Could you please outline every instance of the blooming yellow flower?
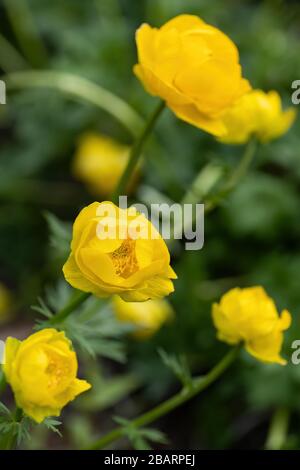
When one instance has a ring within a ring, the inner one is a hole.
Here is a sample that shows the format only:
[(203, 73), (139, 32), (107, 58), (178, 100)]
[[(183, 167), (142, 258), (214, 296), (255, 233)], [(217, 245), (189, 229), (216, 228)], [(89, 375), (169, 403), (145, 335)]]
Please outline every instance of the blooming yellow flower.
[(283, 339), (283, 331), (289, 328), (291, 321), (291, 314), (285, 309), (279, 316), (275, 305), (273, 301), (266, 293), (262, 287), (252, 287), (243, 289), (237, 288), (232, 289), (223, 296), (219, 304), (213, 304), (212, 313), (214, 324), (218, 331), (217, 335), (218, 339), (233, 345), (243, 341), (247, 351), (256, 358), (262, 361), (278, 363), (283, 365), (287, 363), (280, 355)]
[(145, 23), (137, 30), (136, 37), (139, 63), (134, 67), (134, 71), (149, 93), (162, 98), (170, 109), (181, 119), (210, 133), (217, 136), (223, 135), (225, 131), (224, 125), (221, 118), (225, 111), (240, 97), (251, 89), (248, 81), (242, 78), (241, 67), (239, 63), (239, 53), (234, 43), (222, 32), (216, 28), (207, 24), (197, 16), (189, 15), (179, 15), (168, 22), (159, 29), (151, 27)]
[(76, 378), (78, 366), (76, 354), (72, 349), (71, 341), (65, 337), (64, 332), (59, 332), (54, 329), (48, 328), (33, 334), (23, 341), (10, 337), (6, 339), (4, 372), (7, 381), (12, 387), (17, 405), (32, 419), (39, 423), (49, 416), (59, 416), (63, 407), (78, 395), (90, 389), (91, 385), (84, 380)]
[(282, 110), (281, 98), (276, 91), (271, 91), (267, 93), (260, 90), (254, 90), (240, 98), (224, 117), (224, 123), (227, 130), (225, 135), (220, 138), (223, 143), (242, 144), (248, 141), (254, 135), (260, 142), (267, 142), (281, 136), (287, 132), (292, 125), (296, 117), (296, 109), (290, 108), (285, 111)]
[(171, 279), (175, 279), (176, 275), (170, 266), (170, 255), (165, 242), (157, 231), (144, 215), (140, 214), (133, 208), (121, 209), (110, 202), (95, 202), (82, 210), (74, 223), (70, 257), (64, 266), (63, 270), (66, 280), (74, 287), (83, 291), (92, 293), (100, 297), (105, 297), (113, 294), (117, 294), (127, 301), (144, 301), (150, 299), (163, 297), (173, 292), (174, 288)]
[(166, 300), (162, 299), (149, 300), (144, 302), (124, 302), (119, 296), (115, 296), (113, 300), (113, 306), (118, 319), (123, 322), (128, 322), (136, 325), (137, 329), (133, 334), (138, 338), (147, 338), (153, 335), (156, 331), (160, 329), (162, 325), (173, 317), (174, 313), (172, 307)]
[[(128, 162), (129, 157), (130, 147), (121, 144), (106, 136), (99, 134), (90, 133), (85, 135), (80, 139), (78, 148), (74, 159), (73, 168), (74, 175), (88, 185), (92, 193), (97, 195), (106, 196), (112, 193), (116, 186)], [(131, 178), (128, 190), (132, 189), (140, 171), (136, 170)]]
[(2, 323), (6, 321), (10, 318), (11, 308), (11, 297), (10, 293), (6, 287), (2, 284), (0, 284), (0, 323)]

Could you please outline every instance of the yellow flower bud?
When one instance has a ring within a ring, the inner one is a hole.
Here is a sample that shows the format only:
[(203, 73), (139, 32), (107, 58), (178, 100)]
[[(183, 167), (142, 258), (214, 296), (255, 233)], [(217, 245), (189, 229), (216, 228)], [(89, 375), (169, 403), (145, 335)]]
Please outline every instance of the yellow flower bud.
[(0, 324), (5, 322), (10, 319), (11, 313), (11, 295), (7, 288), (2, 284), (0, 284)]
[(173, 317), (174, 313), (170, 304), (165, 299), (158, 299), (141, 302), (124, 302), (119, 296), (115, 296), (113, 300), (113, 306), (117, 317), (120, 321), (134, 324), (138, 329), (134, 332), (134, 336), (140, 339), (144, 339), (151, 336), (160, 329), (162, 325)]
[(110, 202), (95, 202), (82, 210), (75, 221), (73, 229), (73, 236), (70, 256), (63, 268), (65, 278), (72, 286), (83, 291), (92, 293), (99, 297), (106, 297), (112, 294), (117, 294), (127, 301), (144, 301), (150, 299), (163, 297), (173, 292), (174, 288), (171, 279), (175, 279), (176, 275), (170, 265), (170, 255), (166, 243), (146, 217), (132, 208), (126, 210), (119, 208)]
[[(129, 157), (130, 147), (122, 145), (108, 137), (98, 134), (89, 133), (85, 135), (80, 139), (78, 148), (75, 157), (73, 165), (73, 172), (76, 177), (86, 183), (94, 195), (107, 196), (113, 192), (128, 162)], [(139, 170), (135, 170), (127, 189), (130, 192), (135, 184), (139, 174)]]
[(49, 328), (40, 331), (30, 336), (23, 342), (11, 337), (7, 338), (5, 349), (5, 362), (3, 368), (7, 381), (12, 387), (17, 405), (30, 417), (38, 423), (42, 422), (47, 416), (59, 416), (63, 407), (78, 395), (90, 389), (91, 385), (84, 380), (76, 379), (78, 366), (76, 354), (72, 349), (71, 341), (65, 337), (64, 332), (59, 332), (54, 329)]
[(253, 136), (263, 143), (280, 137), (287, 132), (295, 120), (296, 116), (296, 110), (292, 108), (283, 111), (280, 97), (276, 91), (271, 91), (267, 93), (260, 90), (254, 90), (240, 98), (224, 117), (224, 123), (227, 130), (225, 135), (220, 138), (220, 142), (232, 144), (242, 144), (246, 142)]
[(224, 134), (225, 128), (221, 118), (224, 113), (235, 101), (250, 89), (248, 81), (242, 78), (241, 67), (239, 63), (239, 53), (234, 43), (220, 30), (205, 23), (199, 16), (185, 15), (180, 15), (169, 21), (159, 29), (151, 27), (145, 23), (137, 30), (136, 37), (139, 63), (134, 67), (134, 71), (149, 93), (162, 98), (170, 109), (181, 119), (219, 137)]
[(217, 338), (232, 345), (243, 342), (247, 351), (257, 359), (266, 362), (278, 363), (282, 365), (287, 363), (280, 355), (283, 339), (283, 331), (289, 328), (291, 321), (291, 314), (285, 309), (279, 316), (274, 302), (266, 293), (262, 287), (241, 288), (235, 288), (223, 295), (219, 304), (215, 303), (212, 309), (213, 322), (217, 330)]

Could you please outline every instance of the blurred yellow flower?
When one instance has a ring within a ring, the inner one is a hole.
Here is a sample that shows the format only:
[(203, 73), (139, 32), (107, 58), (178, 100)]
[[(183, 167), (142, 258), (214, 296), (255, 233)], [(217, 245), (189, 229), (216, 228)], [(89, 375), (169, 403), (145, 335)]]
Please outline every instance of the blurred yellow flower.
[[(106, 136), (100, 134), (88, 133), (80, 139), (73, 165), (73, 172), (76, 177), (86, 183), (93, 194), (104, 196), (111, 194), (115, 188), (128, 162), (129, 157), (130, 147), (121, 144)], [(127, 192), (131, 190), (136, 182), (140, 171), (136, 169), (132, 176)]]
[(266, 362), (274, 362), (285, 366), (286, 362), (280, 355), (283, 339), (283, 331), (289, 328), (291, 321), (291, 314), (285, 309), (279, 316), (275, 305), (273, 301), (267, 294), (263, 288), (258, 286), (243, 289), (237, 288), (232, 289), (224, 295), (222, 297), (219, 304), (213, 304), (212, 311), (213, 321), (217, 331), (217, 338), (232, 345), (243, 342), (247, 351), (257, 359)]
[(11, 304), (12, 302), (11, 295), (9, 291), (4, 285), (0, 283), (0, 324), (5, 322), (10, 318), (11, 314)]
[(113, 306), (117, 317), (120, 321), (134, 324), (137, 328), (133, 335), (142, 339), (152, 336), (156, 331), (160, 329), (162, 325), (173, 317), (174, 313), (172, 307), (166, 300), (162, 299), (149, 300), (144, 302), (124, 302), (119, 296), (115, 296), (113, 300)]
[(292, 108), (283, 111), (280, 97), (276, 91), (271, 91), (267, 93), (260, 90), (254, 90), (239, 99), (224, 117), (224, 123), (227, 130), (226, 135), (219, 138), (223, 143), (236, 144), (242, 144), (246, 142), (253, 136), (263, 143), (270, 141), (279, 137), (286, 133), (292, 125), (296, 117), (296, 110)]
[(12, 387), (17, 405), (32, 419), (39, 423), (49, 416), (59, 416), (63, 407), (78, 395), (90, 389), (91, 385), (84, 380), (76, 379), (78, 366), (76, 354), (72, 349), (71, 341), (63, 333), (50, 328), (35, 333), (23, 341), (10, 337), (6, 339), (4, 372), (7, 381)]
[(74, 287), (83, 291), (92, 293), (100, 297), (105, 297), (113, 294), (117, 294), (127, 301), (144, 301), (150, 299), (163, 297), (173, 292), (174, 288), (171, 279), (175, 279), (176, 275), (170, 265), (170, 255), (165, 242), (148, 219), (133, 208), (121, 209), (110, 202), (95, 202), (82, 210), (75, 221), (73, 229), (73, 239), (71, 245), (71, 254), (63, 269), (66, 280)]
[(185, 14), (175, 17), (159, 29), (151, 27), (147, 24), (143, 24), (137, 31), (136, 36), (138, 55), (138, 64), (134, 66), (134, 71), (149, 93), (162, 98), (170, 109), (181, 119), (219, 137), (225, 133), (225, 128), (221, 118), (225, 111), (240, 97), (251, 89), (248, 81), (242, 78), (242, 73), (239, 61), (239, 53), (234, 43), (220, 30), (205, 23), (200, 17)]

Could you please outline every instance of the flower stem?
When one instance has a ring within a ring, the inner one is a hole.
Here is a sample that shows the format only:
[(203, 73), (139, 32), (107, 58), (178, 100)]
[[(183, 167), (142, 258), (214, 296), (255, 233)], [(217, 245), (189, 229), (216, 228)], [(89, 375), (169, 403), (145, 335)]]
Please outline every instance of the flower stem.
[[(169, 413), (201, 392), (205, 389), (222, 375), (237, 357), (240, 347), (232, 348), (227, 355), (206, 375), (201, 377), (197, 377), (193, 379), (191, 385), (185, 387), (177, 394), (132, 421), (131, 425), (137, 428), (147, 425)], [(121, 426), (116, 428), (86, 448), (89, 450), (93, 450), (102, 449), (113, 442), (124, 436), (124, 428)]]
[(51, 318), (49, 322), (52, 325), (59, 323), (60, 323), (64, 320), (80, 305), (89, 297), (92, 295), (89, 293), (83, 292), (79, 292), (74, 295), (74, 296), (66, 306), (52, 317)]
[(5, 389), (7, 384), (6, 385), (6, 380), (3, 370), (2, 366), (0, 369), (0, 397), (1, 395)]
[(274, 413), (272, 417), (266, 443), (265, 448), (269, 450), (281, 450), (285, 442), (288, 430), (289, 423), (290, 417), (290, 411), (285, 407), (279, 407)]
[(5, 8), (19, 45), (28, 61), (35, 67), (43, 67), (47, 60), (47, 52), (36, 28), (34, 20), (26, 0), (4, 0), (4, 6)]
[(138, 135), (143, 125), (143, 121), (137, 113), (123, 100), (114, 94), (95, 83), (83, 77), (74, 74), (51, 70), (35, 71), (29, 71), (16, 72), (8, 74), (3, 77), (8, 90), (13, 90), (39, 88), (53, 89), (64, 93), (75, 98), (86, 101), (94, 105), (107, 112), (120, 122), (135, 138)]
[(7, 73), (11, 71), (26, 69), (28, 66), (26, 62), (23, 58), (11, 43), (0, 33), (0, 65), (3, 70)]
[(117, 204), (119, 196), (123, 194), (129, 181), (132, 174), (141, 156), (142, 150), (150, 134), (153, 129), (156, 122), (165, 107), (165, 103), (161, 100), (150, 117), (141, 133), (137, 138), (131, 149), (128, 163), (113, 194), (112, 197), (112, 201)]
[(256, 152), (257, 146), (257, 141), (253, 139), (248, 142), (245, 148), (244, 153), (238, 164), (234, 169), (230, 175), (228, 179), (223, 185), (220, 190), (215, 196), (211, 197), (204, 201), (205, 205), (205, 212), (208, 212), (212, 210), (217, 206), (220, 201), (224, 199), (237, 185), (247, 172), (252, 162)]

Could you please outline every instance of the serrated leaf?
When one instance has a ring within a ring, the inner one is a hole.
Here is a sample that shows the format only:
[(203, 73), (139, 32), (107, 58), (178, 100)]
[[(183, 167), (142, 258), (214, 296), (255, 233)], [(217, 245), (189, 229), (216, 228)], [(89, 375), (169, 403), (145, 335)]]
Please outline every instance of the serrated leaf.
[(59, 421), (51, 417), (48, 417), (43, 421), (42, 425), (46, 426), (47, 429), (57, 434), (61, 437), (62, 437), (62, 434), (58, 428), (62, 423)]
[(3, 415), (10, 416), (11, 414), (10, 410), (3, 404), (5, 403), (0, 402), (0, 414)]
[(180, 381), (184, 386), (190, 387), (192, 384), (192, 379), (190, 370), (187, 363), (186, 357), (182, 355), (178, 356), (168, 354), (167, 352), (162, 349), (157, 350), (163, 362), (174, 374)]

